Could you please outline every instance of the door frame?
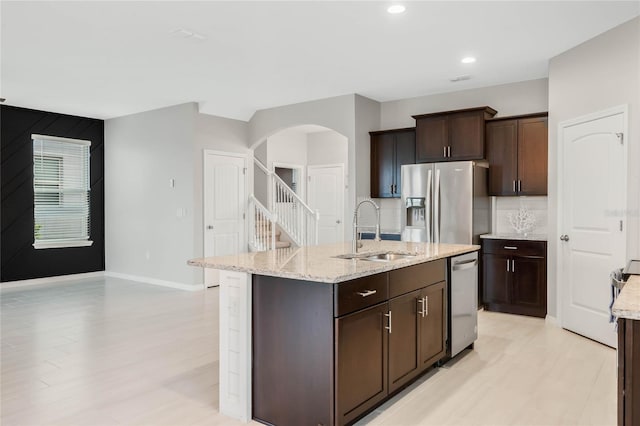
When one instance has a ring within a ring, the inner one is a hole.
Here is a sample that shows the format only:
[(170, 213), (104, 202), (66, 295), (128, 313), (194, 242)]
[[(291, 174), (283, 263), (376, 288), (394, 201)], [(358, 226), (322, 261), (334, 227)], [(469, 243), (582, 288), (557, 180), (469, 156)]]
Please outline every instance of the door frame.
[[(244, 216), (242, 219), (243, 223), (242, 226), (243, 232), (241, 246), (247, 249), (248, 245), (248, 227), (246, 218), (248, 194), (249, 189), (248, 184), (252, 179), (247, 162), (248, 160), (248, 154), (207, 149), (203, 149), (202, 162), (203, 167), (202, 172), (202, 226), (201, 230), (202, 234), (202, 251), (204, 258), (206, 255), (206, 249), (207, 243), (206, 239), (207, 203), (207, 181), (206, 177), (207, 165), (207, 159), (209, 155), (227, 157), (242, 158), (244, 165), (244, 198), (243, 203), (244, 207), (243, 212)], [(206, 291), (207, 288), (207, 281), (205, 276), (203, 276), (203, 286)], [(206, 267), (203, 272), (206, 275)]]
[(283, 162), (274, 161), (271, 163), (271, 167), (270, 171), (275, 174), (275, 167), (282, 168), (293, 169), (298, 170), (300, 175), (299, 190), (297, 194), (300, 198), (306, 202), (306, 184), (307, 178), (306, 169), (305, 165), (296, 164)]
[(565, 275), (565, 268), (563, 261), (561, 246), (558, 242), (560, 237), (563, 233), (564, 227), (564, 212), (561, 206), (561, 201), (564, 197), (564, 192), (563, 185), (566, 174), (564, 167), (564, 145), (565, 141), (563, 135), (566, 128), (623, 113), (623, 147), (625, 160), (621, 166), (625, 177), (623, 190), (625, 207), (622, 221), (627, 227), (625, 231), (625, 258), (627, 250), (628, 217), (627, 213), (628, 207), (628, 146), (629, 142), (628, 104), (623, 104), (560, 122), (557, 129), (557, 158), (556, 169), (557, 173), (556, 188), (557, 193), (556, 198), (557, 203), (556, 214), (557, 226), (553, 235), (550, 232), (549, 236), (554, 238), (553, 243), (556, 248), (556, 295), (557, 319), (558, 325), (562, 327), (564, 323), (563, 296), (563, 288), (561, 284)]
[[(345, 237), (348, 228), (346, 225), (345, 220), (347, 216), (346, 211), (348, 203), (348, 190), (347, 192), (348, 184), (347, 177), (345, 173), (345, 163), (331, 163), (329, 164), (307, 165), (306, 179), (309, 180), (310, 176), (310, 170), (325, 168), (340, 167), (342, 172), (343, 185), (345, 191), (342, 200), (342, 209), (341, 222), (343, 226), (342, 234), (343, 241), (348, 241)], [(305, 202), (309, 205), (309, 202), (308, 198), (304, 198)]]

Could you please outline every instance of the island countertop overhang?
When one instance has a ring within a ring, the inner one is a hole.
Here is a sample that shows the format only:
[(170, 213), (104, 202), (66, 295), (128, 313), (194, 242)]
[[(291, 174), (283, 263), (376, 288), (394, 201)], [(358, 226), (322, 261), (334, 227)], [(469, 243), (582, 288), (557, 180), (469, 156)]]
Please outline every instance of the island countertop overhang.
[(375, 254), (391, 252), (395, 253), (412, 254), (412, 257), (385, 262), (376, 262), (359, 259), (343, 259), (334, 257), (351, 253), (351, 242), (282, 249), (260, 252), (242, 253), (234, 255), (193, 259), (188, 261), (189, 265), (202, 267), (293, 279), (329, 283), (338, 283), (439, 259), (446, 258), (479, 250), (481, 246), (475, 245), (424, 243), (389, 241), (365, 241), (358, 254)]

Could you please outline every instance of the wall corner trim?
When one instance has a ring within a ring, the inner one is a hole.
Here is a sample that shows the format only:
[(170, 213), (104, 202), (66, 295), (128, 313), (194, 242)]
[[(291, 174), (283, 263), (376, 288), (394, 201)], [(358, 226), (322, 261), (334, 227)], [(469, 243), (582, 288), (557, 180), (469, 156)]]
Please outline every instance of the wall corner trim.
[(560, 325), (558, 320), (559, 319), (555, 317), (550, 315), (546, 315), (545, 319), (545, 323), (553, 326), (560, 327)]

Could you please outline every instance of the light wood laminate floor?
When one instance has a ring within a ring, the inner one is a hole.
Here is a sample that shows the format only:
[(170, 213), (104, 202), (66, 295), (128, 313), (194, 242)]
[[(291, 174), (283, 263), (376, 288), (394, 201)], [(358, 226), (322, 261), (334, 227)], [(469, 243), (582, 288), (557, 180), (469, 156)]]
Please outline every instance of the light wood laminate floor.
[[(187, 292), (111, 278), (100, 278), (50, 285), (1, 290), (1, 425), (242, 425), (219, 414), (217, 408), (218, 382), (218, 289), (210, 289), (205, 292)], [(373, 425), (614, 425), (616, 421), (616, 351), (536, 319), (481, 311), (479, 318), (479, 339), (474, 350), (435, 370), (358, 423)]]

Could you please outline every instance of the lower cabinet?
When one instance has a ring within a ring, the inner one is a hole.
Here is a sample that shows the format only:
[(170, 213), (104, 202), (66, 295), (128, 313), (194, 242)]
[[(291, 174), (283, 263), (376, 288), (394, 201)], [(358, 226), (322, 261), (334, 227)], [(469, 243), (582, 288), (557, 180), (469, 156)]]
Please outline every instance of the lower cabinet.
[(281, 426), (298, 425), (326, 426), (352, 423), (446, 356), (446, 326), (447, 304), (445, 275), (446, 259), (429, 262), (337, 284), (331, 284), (254, 275), (252, 291), (253, 418), (263, 423)]
[(335, 319), (336, 341), (336, 408), (341, 424), (349, 422), (385, 398), (388, 393), (387, 365), (389, 333), (385, 327), (388, 322), (388, 303), (384, 303)]
[(617, 350), (618, 360), (618, 390), (617, 394), (618, 406), (618, 426), (635, 426), (640, 425), (640, 320), (624, 318), (617, 319), (618, 329), (618, 346)]
[(528, 241), (514, 240), (486, 239), (482, 241), (483, 253), (483, 268), (484, 304), (486, 310), (541, 317), (545, 317), (547, 310), (546, 247), (546, 241)]

